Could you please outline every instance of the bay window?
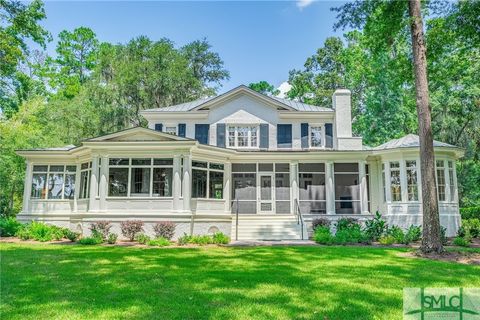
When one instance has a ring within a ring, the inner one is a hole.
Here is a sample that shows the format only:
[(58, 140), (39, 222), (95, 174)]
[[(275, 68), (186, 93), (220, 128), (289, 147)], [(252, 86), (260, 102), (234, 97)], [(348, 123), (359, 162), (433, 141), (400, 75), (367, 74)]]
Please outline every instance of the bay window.
[(407, 183), (408, 201), (418, 201), (418, 180), (417, 182), (418, 170), (417, 165), (415, 160), (408, 160), (410, 161), (406, 161), (406, 169)]
[(396, 202), (401, 201), (401, 188), (400, 167), (400, 163), (398, 162), (390, 162), (390, 183), (391, 201)]
[(258, 148), (258, 125), (241, 125), (239, 126), (228, 126), (228, 146), (236, 148)]
[(73, 199), (75, 194), (76, 165), (33, 165), (31, 199)]
[(223, 188), (224, 166), (223, 164), (216, 163), (212, 163), (201, 161), (192, 161), (192, 198), (200, 198), (219, 199), (223, 199)]

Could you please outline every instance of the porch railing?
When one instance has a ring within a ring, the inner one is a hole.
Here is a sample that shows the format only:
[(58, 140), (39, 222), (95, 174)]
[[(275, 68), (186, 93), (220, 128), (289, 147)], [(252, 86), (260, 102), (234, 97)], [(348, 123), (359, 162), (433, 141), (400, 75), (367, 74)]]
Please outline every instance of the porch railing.
[(304, 222), (299, 203), (298, 199), (295, 199), (295, 203), (294, 214), (296, 215), (297, 219), (297, 224), (300, 225), (301, 229), (301, 240), (304, 240)]

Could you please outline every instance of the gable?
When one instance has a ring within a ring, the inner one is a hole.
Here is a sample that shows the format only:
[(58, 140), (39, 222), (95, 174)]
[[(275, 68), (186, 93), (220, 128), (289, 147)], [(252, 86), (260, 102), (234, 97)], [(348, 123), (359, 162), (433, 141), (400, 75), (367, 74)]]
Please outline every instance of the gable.
[(280, 101), (259, 93), (247, 87), (242, 85), (216, 97), (205, 102), (192, 109), (192, 111), (211, 110), (222, 105), (228, 100), (237, 98), (240, 96), (248, 96), (255, 100), (262, 102), (266, 105), (270, 106), (273, 110), (287, 110), (296, 111), (293, 108), (285, 104)]

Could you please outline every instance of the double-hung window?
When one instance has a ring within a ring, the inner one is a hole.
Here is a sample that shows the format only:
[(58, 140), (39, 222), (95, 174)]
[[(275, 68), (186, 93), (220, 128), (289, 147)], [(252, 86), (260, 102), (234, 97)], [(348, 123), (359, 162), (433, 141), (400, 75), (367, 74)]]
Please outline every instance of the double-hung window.
[(228, 146), (234, 148), (258, 148), (258, 125), (238, 125), (234, 126), (228, 126)]
[(451, 203), (455, 201), (455, 189), (454, 174), (453, 161), (448, 161), (449, 180), (450, 199)]
[(402, 195), (401, 188), (400, 167), (400, 163), (398, 162), (390, 162), (390, 181), (391, 197), (391, 201), (396, 202), (401, 201), (401, 193)]
[(408, 194), (408, 201), (418, 201), (418, 181), (417, 183), (418, 170), (417, 165), (415, 160), (407, 160), (406, 163), (407, 188)]
[(446, 201), (446, 192), (445, 187), (446, 189), (445, 172), (444, 161), (442, 160), (437, 160), (436, 163), (437, 183), (438, 200), (441, 201)]
[(324, 146), (323, 131), (323, 127), (319, 125), (313, 125), (309, 127), (310, 131), (310, 147), (313, 148), (320, 148)]

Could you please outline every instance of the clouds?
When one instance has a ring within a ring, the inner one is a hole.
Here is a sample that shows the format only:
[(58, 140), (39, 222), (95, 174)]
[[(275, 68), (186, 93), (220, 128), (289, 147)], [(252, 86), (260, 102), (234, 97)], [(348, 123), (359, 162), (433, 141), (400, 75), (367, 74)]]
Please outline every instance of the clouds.
[(315, 1), (313, 0), (297, 0), (296, 3), (297, 7), (301, 10), (312, 4)]

